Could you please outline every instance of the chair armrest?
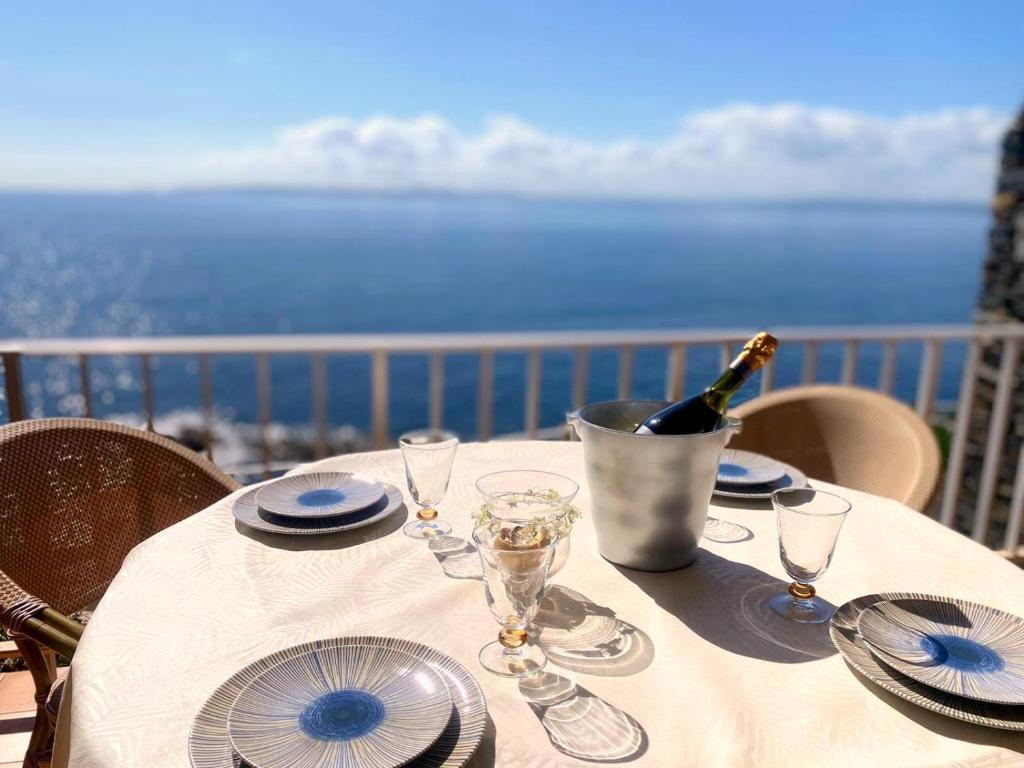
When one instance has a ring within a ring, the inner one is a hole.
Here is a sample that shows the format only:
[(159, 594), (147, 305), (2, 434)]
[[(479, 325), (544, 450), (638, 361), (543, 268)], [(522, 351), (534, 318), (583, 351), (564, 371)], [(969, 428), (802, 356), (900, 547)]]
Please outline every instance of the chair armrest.
[(52, 608), (40, 599), (28, 594), (4, 573), (0, 572), (0, 623), (12, 635), (22, 635), (69, 658), (73, 656), (84, 628), (76, 622)]

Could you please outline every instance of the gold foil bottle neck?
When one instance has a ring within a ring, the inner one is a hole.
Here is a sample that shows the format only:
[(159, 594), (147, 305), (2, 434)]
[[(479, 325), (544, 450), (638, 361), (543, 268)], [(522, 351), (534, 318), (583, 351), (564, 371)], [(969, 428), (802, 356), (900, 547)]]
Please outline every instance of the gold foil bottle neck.
[(745, 345), (739, 357), (743, 359), (753, 370), (759, 368), (777, 351), (778, 343), (776, 338), (766, 332), (760, 332), (750, 339)]

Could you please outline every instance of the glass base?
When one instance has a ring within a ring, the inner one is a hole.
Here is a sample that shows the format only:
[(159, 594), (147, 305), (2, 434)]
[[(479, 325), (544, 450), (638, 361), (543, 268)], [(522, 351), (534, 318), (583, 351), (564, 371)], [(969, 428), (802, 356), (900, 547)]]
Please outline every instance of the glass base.
[(402, 530), (404, 534), (412, 538), (421, 539), (431, 539), (451, 533), (452, 529), (450, 524), (442, 520), (436, 520), (426, 521), (416, 520), (405, 525)]
[(834, 610), (822, 601), (812, 598), (805, 600), (797, 600), (787, 591), (773, 596), (769, 599), (768, 603), (772, 610), (787, 619), (800, 623), (823, 623), (830, 620)]
[(479, 659), (482, 666), (489, 671), (498, 675), (515, 678), (525, 678), (536, 674), (542, 670), (546, 664), (547, 658), (538, 647), (531, 645), (526, 645), (514, 650), (510, 650), (497, 641), (484, 645), (479, 654)]

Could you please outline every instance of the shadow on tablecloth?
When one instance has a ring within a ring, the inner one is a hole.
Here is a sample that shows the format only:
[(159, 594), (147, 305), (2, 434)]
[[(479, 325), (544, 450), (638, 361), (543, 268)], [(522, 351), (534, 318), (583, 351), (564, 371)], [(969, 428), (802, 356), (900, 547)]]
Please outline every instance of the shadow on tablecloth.
[(431, 539), (428, 543), (428, 547), (439, 563), (446, 576), (455, 579), (468, 579), (483, 580), (481, 562), (475, 545), (463, 538), (447, 535)]
[(705, 539), (719, 543), (740, 543), (752, 540), (754, 536), (753, 532), (745, 526), (721, 519), (709, 516), (706, 521), (705, 527), (702, 536)]
[(654, 645), (648, 634), (634, 625), (618, 618), (613, 610), (595, 603), (578, 591), (556, 584), (550, 587), (542, 600), (534, 622), (537, 632), (537, 643), (551, 661), (568, 670), (599, 676), (621, 677), (638, 673), (650, 666), (655, 654)]
[(990, 728), (949, 717), (928, 710), (887, 691), (864, 677), (851, 666), (847, 665), (850, 672), (862, 686), (893, 709), (925, 728), (940, 735), (974, 744), (1007, 748), (1024, 755), (1024, 736), (1019, 732)]
[(663, 608), (709, 642), (733, 653), (779, 663), (801, 663), (823, 658), (837, 653), (829, 638), (827, 624), (800, 624), (781, 618), (766, 604), (772, 595), (786, 591), (786, 583), (752, 566), (726, 559), (701, 548), (695, 562), (684, 569), (661, 573), (638, 571), (616, 565), (619, 572), (643, 590)]
[(648, 747), (648, 736), (643, 726), (631, 716), (588, 690), (566, 678), (550, 672), (543, 672), (520, 681), (519, 689), (544, 728), (553, 746), (565, 755), (587, 761), (609, 763), (632, 761), (643, 755)]

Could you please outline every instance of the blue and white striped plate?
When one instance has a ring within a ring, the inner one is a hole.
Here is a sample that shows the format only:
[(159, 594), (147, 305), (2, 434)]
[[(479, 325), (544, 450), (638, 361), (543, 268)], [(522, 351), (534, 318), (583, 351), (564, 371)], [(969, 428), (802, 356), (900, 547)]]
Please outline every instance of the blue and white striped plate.
[(859, 632), (867, 642), (869, 649), (885, 663), (915, 680), (948, 693), (997, 704), (1024, 705), (1024, 619), (987, 606), (952, 598), (901, 598), (877, 603), (864, 611), (858, 621)]
[(419, 756), (437, 740), (453, 715), (452, 698), (442, 678), (428, 663), (397, 649), (366, 645), (350, 645), (316, 649), (285, 660), (257, 675), (242, 691), (228, 714), (228, 734), (235, 751), (254, 768), (396, 768)]
[(830, 621), (829, 631), (833, 644), (849, 665), (866, 678), (890, 693), (930, 711), (973, 724), (1024, 733), (1024, 706), (993, 704), (953, 695), (924, 684), (905, 675), (881, 661), (868, 650), (868, 645), (857, 630), (858, 620), (863, 611), (884, 600), (901, 599), (936, 599), (929, 596), (910, 593), (883, 593), (864, 596), (848, 602), (839, 607)]
[(336, 517), (360, 511), (380, 500), (385, 490), (383, 483), (361, 479), (348, 472), (311, 472), (279, 478), (261, 487), (257, 495), (256, 502), (261, 509), (269, 513), (283, 517), (307, 519)]
[(404, 651), (427, 663), (443, 676), (452, 697), (457, 716), (453, 716), (437, 741), (424, 753), (410, 763), (410, 768), (463, 768), (476, 752), (482, 739), (488, 720), (486, 701), (478, 682), (461, 663), (433, 648), (412, 641), (380, 636), (355, 636), (310, 642), (282, 650), (253, 662), (230, 677), (216, 689), (201, 707), (192, 725), (188, 739), (188, 750), (192, 768), (251, 768), (232, 750), (227, 731), (227, 717), (231, 706), (248, 683), (261, 673), (286, 659), (322, 648), (356, 645), (372, 645)]
[(236, 520), (250, 528), (270, 533), (290, 535), (313, 535), (335, 533), (369, 525), (386, 517), (402, 507), (404, 502), (401, 490), (391, 484), (385, 484), (383, 496), (377, 502), (362, 510), (338, 518), (308, 519), (289, 518), (271, 514), (259, 508), (256, 499), (261, 488), (255, 488), (238, 497), (232, 505), (232, 512)]

